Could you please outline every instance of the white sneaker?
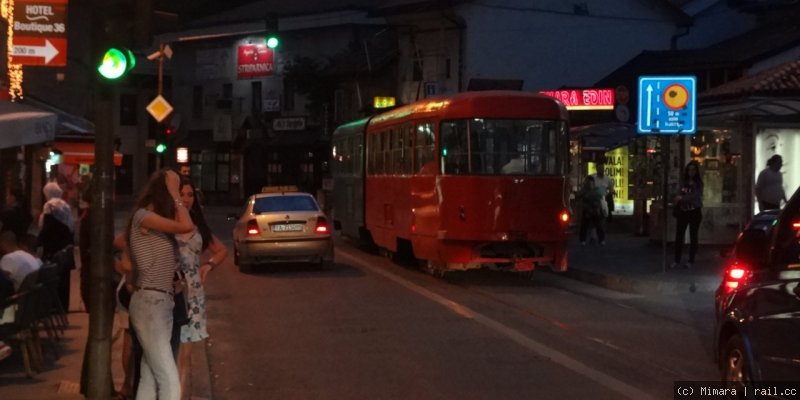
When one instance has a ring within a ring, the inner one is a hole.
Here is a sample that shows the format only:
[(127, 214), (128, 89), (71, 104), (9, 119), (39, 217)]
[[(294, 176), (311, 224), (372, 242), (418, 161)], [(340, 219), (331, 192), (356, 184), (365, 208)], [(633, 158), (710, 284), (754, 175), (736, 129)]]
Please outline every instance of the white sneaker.
[(0, 341), (0, 360), (7, 358), (12, 354), (12, 350), (10, 346), (5, 343)]

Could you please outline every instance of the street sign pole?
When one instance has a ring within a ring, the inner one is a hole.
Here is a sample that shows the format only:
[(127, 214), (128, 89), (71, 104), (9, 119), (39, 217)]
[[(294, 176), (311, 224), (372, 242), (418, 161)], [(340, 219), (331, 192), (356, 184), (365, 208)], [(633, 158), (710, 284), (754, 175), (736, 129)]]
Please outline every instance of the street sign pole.
[(665, 135), (661, 138), (662, 156), (662, 210), (661, 218), (662, 232), (662, 273), (667, 271), (668, 256), (667, 253), (668, 218), (668, 202), (669, 190), (668, 183), (670, 163), (670, 135)]
[(637, 132), (643, 134), (655, 134), (662, 135), (661, 141), (662, 155), (662, 213), (660, 218), (662, 235), (662, 271), (667, 272), (667, 244), (669, 205), (669, 198), (670, 140), (671, 135), (690, 135), (696, 132), (696, 76), (641, 76), (638, 80), (638, 111)]

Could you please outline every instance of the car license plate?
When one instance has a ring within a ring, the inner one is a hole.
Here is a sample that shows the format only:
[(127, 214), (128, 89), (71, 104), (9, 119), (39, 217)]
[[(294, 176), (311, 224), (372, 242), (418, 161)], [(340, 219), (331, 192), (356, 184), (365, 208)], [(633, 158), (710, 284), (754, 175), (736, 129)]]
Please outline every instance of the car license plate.
[(276, 225), (272, 225), (272, 231), (275, 232), (295, 232), (302, 231), (304, 226), (304, 224), (274, 224)]

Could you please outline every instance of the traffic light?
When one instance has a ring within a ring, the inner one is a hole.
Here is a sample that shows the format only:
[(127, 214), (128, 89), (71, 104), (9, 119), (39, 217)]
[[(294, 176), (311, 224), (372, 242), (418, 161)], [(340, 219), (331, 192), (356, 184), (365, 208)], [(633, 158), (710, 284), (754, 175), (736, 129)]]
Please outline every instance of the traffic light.
[(135, 56), (131, 50), (124, 48), (110, 48), (104, 52), (97, 70), (102, 77), (109, 80), (116, 80), (122, 77), (135, 66)]
[(280, 38), (278, 34), (278, 21), (277, 17), (273, 16), (268, 16), (265, 20), (265, 24), (266, 36), (265, 34), (266, 46), (270, 49), (275, 49), (279, 47), (280, 43)]
[(280, 46), (280, 41), (278, 36), (274, 33), (271, 33), (267, 35), (266, 39), (266, 43), (267, 47), (274, 50), (275, 49)]
[(167, 145), (164, 143), (158, 143), (155, 148), (155, 151), (160, 154), (164, 153), (167, 149)]

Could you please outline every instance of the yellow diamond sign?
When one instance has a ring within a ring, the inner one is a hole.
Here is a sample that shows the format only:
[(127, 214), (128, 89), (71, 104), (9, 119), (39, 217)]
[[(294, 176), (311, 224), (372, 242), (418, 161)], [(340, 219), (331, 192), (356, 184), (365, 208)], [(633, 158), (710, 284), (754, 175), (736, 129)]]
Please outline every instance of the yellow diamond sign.
[(160, 123), (173, 111), (173, 107), (159, 94), (146, 108), (146, 109), (155, 120)]

